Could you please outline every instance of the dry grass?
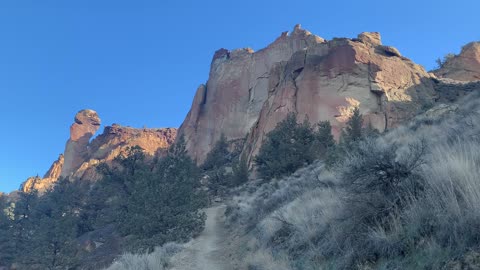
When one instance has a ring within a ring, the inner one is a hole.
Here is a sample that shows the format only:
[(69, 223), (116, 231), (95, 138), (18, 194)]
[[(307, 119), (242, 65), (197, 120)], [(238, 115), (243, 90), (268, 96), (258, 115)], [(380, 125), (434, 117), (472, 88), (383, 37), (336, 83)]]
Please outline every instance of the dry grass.
[(423, 115), (405, 126), (397, 128), (378, 138), (370, 140), (348, 155), (346, 161), (329, 173), (320, 162), (300, 170), (292, 176), (279, 181), (250, 186), (229, 205), (229, 225), (240, 228), (257, 243), (250, 253), (250, 269), (439, 269), (470, 252), (480, 251), (480, 158), (480, 93), (474, 93), (460, 102), (458, 109), (453, 112), (434, 116)]
[[(470, 254), (480, 251), (480, 146), (480, 94), (474, 93), (469, 97), (465, 98), (454, 113), (432, 116), (420, 116), (409, 124), (362, 143), (344, 159), (343, 163), (329, 170), (319, 161), (281, 180), (269, 182), (251, 182), (236, 190), (237, 195), (231, 201), (227, 209), (227, 223), (232, 229), (233, 235), (243, 235), (240, 242), (247, 243), (241, 249), (243, 268), (247, 270), (344, 269), (440, 269)], [(179, 249), (177, 245), (159, 247), (154, 253), (140, 255), (126, 254), (106, 270), (168, 269), (170, 256)]]
[(134, 254), (128, 253), (123, 255), (114, 262), (110, 267), (104, 270), (164, 270), (169, 269), (170, 265), (170, 261), (171, 257), (182, 249), (182, 245), (174, 243), (168, 243), (161, 247), (157, 247), (154, 252), (147, 254)]

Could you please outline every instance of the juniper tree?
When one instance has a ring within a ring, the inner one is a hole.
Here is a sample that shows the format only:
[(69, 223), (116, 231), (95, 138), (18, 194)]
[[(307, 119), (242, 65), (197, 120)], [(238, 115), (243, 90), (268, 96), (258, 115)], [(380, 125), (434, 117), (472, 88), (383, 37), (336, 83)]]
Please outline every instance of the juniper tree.
[(362, 130), (363, 122), (363, 118), (358, 107), (355, 107), (352, 115), (348, 120), (346, 124), (346, 126), (342, 135), (343, 139), (348, 143), (355, 142), (361, 140), (363, 134)]
[(50, 269), (67, 268), (71, 269), (76, 267), (78, 262), (75, 255), (77, 251), (76, 246), (76, 239), (78, 235), (79, 214), (82, 210), (81, 197), (81, 192), (78, 186), (66, 179), (60, 179), (53, 188), (38, 199), (34, 211), (33, 219), (35, 223), (32, 236), (30, 238), (29, 248), (30, 248), (28, 264), (39, 265), (46, 269)]
[(211, 151), (207, 155), (205, 161), (201, 166), (203, 170), (209, 179), (209, 189), (213, 191), (214, 195), (218, 195), (221, 188), (227, 186), (230, 176), (225, 169), (226, 165), (231, 163), (230, 153), (228, 149), (228, 142), (224, 134), (221, 134), (220, 138), (215, 144)]
[[(16, 257), (16, 261), (21, 262), (29, 258), (23, 255), (27, 253), (31, 246), (31, 240), (32, 232), (34, 228), (35, 224), (34, 217), (34, 208), (38, 201), (38, 194), (37, 190), (33, 188), (25, 191), (19, 191), (18, 198), (14, 204), (13, 215), (13, 220), (12, 229), (14, 244), (14, 252)], [(33, 180), (32, 186), (35, 186), (35, 183), (40, 179), (37, 175)]]
[(223, 133), (222, 133), (219, 139), (215, 144), (211, 151), (208, 153), (204, 162), (202, 165), (202, 169), (206, 171), (221, 167), (230, 162), (230, 153), (228, 149), (228, 143), (227, 139)]
[(332, 129), (331, 125), (329, 121), (321, 121), (318, 125), (318, 129), (315, 135), (316, 135), (317, 146), (316, 150), (320, 152), (318, 155), (320, 156), (320, 157), (325, 155), (326, 154), (328, 150), (332, 149), (335, 145), (335, 140), (332, 134)]
[(268, 133), (264, 142), (260, 148), (259, 153), (256, 157), (255, 161), (259, 175), (265, 179), (278, 178), (292, 173), (301, 167), (312, 162), (316, 157), (316, 153), (312, 147), (315, 140), (314, 131), (307, 119), (301, 123), (297, 123), (297, 115), (294, 113), (289, 113), (285, 119), (277, 124), (276, 128)]
[(180, 137), (178, 141), (170, 148), (166, 157), (159, 159), (153, 170), (144, 166), (136, 165), (135, 172), (122, 181), (128, 181), (129, 195), (125, 201), (125, 210), (121, 214), (121, 222), (117, 222), (121, 233), (133, 240), (130, 244), (132, 250), (152, 250), (154, 246), (158, 246), (168, 241), (185, 241), (200, 232), (203, 228), (205, 217), (199, 210), (206, 205), (206, 198), (199, 188), (200, 173), (198, 168), (187, 152), (184, 138)]
[(9, 266), (13, 260), (15, 255), (15, 251), (13, 235), (12, 227), (13, 223), (12, 217), (10, 214), (10, 206), (5, 197), (0, 194), (0, 267), (4, 266), (5, 267)]
[(233, 167), (233, 172), (231, 181), (233, 186), (237, 186), (242, 184), (248, 181), (249, 177), (249, 172), (247, 159), (246, 155), (241, 155), (239, 159)]

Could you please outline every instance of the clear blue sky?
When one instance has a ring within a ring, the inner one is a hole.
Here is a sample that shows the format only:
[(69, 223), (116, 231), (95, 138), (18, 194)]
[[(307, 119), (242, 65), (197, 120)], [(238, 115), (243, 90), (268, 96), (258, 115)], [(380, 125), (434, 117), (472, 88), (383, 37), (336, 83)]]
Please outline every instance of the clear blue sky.
[(463, 44), (480, 38), (478, 11), (480, 7), (479, 1), (410, 1), (318, 1), (284, 0), (266, 1), (178, 1), (165, 0), (157, 1), (88, 0), (74, 1), (2, 0), (0, 6), (0, 191), (11, 191), (18, 188), (21, 182), (29, 176), (43, 175), (64, 148), (75, 113), (80, 109), (89, 108), (96, 110), (106, 126), (115, 123), (137, 127), (178, 127), (187, 113), (197, 86), (208, 79), (209, 64), (215, 50), (222, 47), (231, 49), (249, 46), (257, 50), (272, 42), (282, 31), (291, 30), (298, 23), (315, 34), (328, 39), (335, 37), (354, 37), (362, 31), (381, 31), (384, 44), (395, 46), (406, 56), (430, 69), (435, 66), (435, 59), (449, 52), (457, 53)]

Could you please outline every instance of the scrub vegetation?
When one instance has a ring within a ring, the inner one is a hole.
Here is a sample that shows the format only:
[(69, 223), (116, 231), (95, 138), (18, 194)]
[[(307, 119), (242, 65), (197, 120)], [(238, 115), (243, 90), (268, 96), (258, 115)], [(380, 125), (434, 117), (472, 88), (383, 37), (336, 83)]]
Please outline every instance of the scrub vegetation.
[[(336, 160), (332, 166), (327, 166), (324, 160), (318, 160), (286, 177), (254, 181), (245, 186), (229, 205), (227, 212), (229, 226), (247, 238), (248, 248), (241, 256), (248, 258), (244, 265), (244, 269), (457, 269), (469, 269), (477, 265), (480, 254), (480, 178), (480, 140), (479, 93), (473, 93), (460, 102), (461, 106), (454, 107), (440, 114), (423, 114), (408, 124), (380, 135), (374, 134), (363, 128), (360, 132), (347, 128), (336, 148)], [(350, 120), (349, 128), (359, 127)]]
[[(14, 202), (8, 203), (2, 198), (1, 202), (3, 211), (0, 215), (0, 265), (16, 264), (18, 269), (99, 269), (100, 265), (109, 265), (118, 252), (127, 251), (135, 253), (153, 253), (163, 257), (170, 253), (172, 245), (162, 249), (154, 248), (169, 242), (186, 242), (203, 231), (205, 215), (201, 210), (207, 205), (207, 196), (200, 188), (200, 170), (186, 153), (184, 140), (180, 138), (170, 149), (167, 156), (152, 162), (147, 162), (141, 149), (137, 147), (130, 148), (123, 156), (118, 157), (112, 165), (102, 164), (98, 169), (105, 177), (92, 185), (88, 183), (71, 182), (67, 179), (60, 180), (53, 189), (40, 196), (34, 191), (19, 193), (19, 198)], [(94, 245), (104, 252), (93, 258), (89, 257), (90, 245)], [(127, 255), (144, 265), (154, 263), (141, 256)], [(115, 264), (126, 264), (125, 257)]]

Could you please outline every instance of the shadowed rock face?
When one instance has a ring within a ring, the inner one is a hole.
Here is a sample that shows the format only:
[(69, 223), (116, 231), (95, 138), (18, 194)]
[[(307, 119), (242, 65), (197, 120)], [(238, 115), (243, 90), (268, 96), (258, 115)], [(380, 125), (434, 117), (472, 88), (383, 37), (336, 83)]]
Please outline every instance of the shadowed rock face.
[(436, 96), (430, 75), (423, 68), (404, 57), (395, 48), (382, 45), (379, 33), (362, 33), (355, 39), (338, 38), (327, 41), (304, 30), (297, 25), (291, 34), (285, 32), (270, 45), (257, 52), (247, 49), (229, 51), (222, 49), (216, 52), (212, 62), (208, 83), (198, 88), (191, 109), (179, 130), (186, 137), (187, 147), (193, 157), (202, 162), (222, 133), (230, 140), (246, 140), (244, 151), (251, 157), (256, 155), (266, 134), (274, 128), (278, 122), (284, 119), (289, 112), (297, 112), (301, 122), (306, 116), (313, 123), (323, 120), (329, 120), (337, 136), (355, 106), (359, 107), (366, 120), (379, 130), (395, 126), (411, 117), (426, 104), (432, 103)]
[(449, 59), (444, 63), (440, 69), (434, 71), (435, 75), (442, 78), (447, 78), (456, 80), (461, 81), (473, 81), (480, 80), (480, 42), (473, 42), (468, 44), (463, 47), (460, 54), (453, 57)]
[(60, 177), (68, 177), (75, 179), (90, 181), (94, 181), (100, 179), (101, 175), (96, 170), (97, 165), (101, 163), (111, 163), (118, 156), (124, 154), (128, 147), (140, 146), (146, 155), (147, 159), (156, 156), (160, 156), (164, 155), (169, 147), (174, 143), (178, 131), (174, 128), (143, 128), (139, 129), (121, 126), (116, 124), (105, 127), (104, 132), (90, 142), (90, 140), (97, 131), (100, 125), (100, 119), (97, 113), (92, 110), (82, 110), (75, 115), (74, 122), (70, 129), (70, 137), (66, 145), (65, 151), (51, 167), (43, 178), (36, 177), (32, 177), (23, 183), (21, 190), (26, 191), (33, 189), (37, 190), (42, 193), (51, 188)]

